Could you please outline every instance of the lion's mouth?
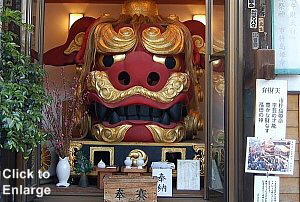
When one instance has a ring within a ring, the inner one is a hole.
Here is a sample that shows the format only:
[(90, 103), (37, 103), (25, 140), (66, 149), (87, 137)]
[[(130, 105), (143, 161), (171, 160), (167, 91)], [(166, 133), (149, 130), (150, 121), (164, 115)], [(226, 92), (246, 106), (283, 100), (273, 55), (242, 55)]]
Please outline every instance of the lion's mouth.
[(95, 115), (94, 120), (99, 123), (103, 122), (107, 122), (112, 125), (117, 124), (123, 121), (133, 120), (140, 121), (150, 121), (166, 125), (170, 125), (172, 122), (176, 123), (182, 121), (187, 114), (187, 110), (186, 106), (184, 106), (183, 102), (179, 102), (170, 107), (166, 109), (158, 109), (144, 105), (133, 105), (125, 106), (114, 108), (109, 108), (105, 106), (98, 102), (94, 102), (90, 104), (89, 112)]

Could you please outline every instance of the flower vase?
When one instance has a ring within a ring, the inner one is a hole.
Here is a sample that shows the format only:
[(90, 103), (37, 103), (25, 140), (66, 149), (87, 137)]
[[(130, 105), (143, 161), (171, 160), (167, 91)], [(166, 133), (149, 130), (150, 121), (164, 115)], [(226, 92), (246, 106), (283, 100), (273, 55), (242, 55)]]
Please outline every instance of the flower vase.
[(88, 187), (89, 184), (88, 179), (86, 173), (82, 173), (80, 178), (79, 185), (79, 186), (84, 188)]
[(59, 187), (61, 187), (59, 186), (68, 187), (70, 184), (67, 182), (70, 176), (70, 170), (69, 157), (67, 157), (63, 158), (59, 157), (59, 161), (57, 165), (56, 170), (57, 177), (59, 182), (55, 185)]

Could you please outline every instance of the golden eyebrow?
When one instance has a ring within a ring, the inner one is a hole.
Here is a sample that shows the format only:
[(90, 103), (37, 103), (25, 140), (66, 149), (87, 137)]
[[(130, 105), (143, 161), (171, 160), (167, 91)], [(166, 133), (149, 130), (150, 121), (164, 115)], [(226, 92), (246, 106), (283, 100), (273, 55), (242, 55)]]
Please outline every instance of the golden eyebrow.
[(116, 32), (110, 23), (100, 23), (96, 28), (94, 33), (95, 39), (95, 46), (97, 51), (103, 53), (113, 53), (126, 52), (134, 48), (135, 45), (137, 41), (137, 39), (136, 35), (134, 31), (131, 27), (124, 27), (119, 30), (118, 33)]
[(176, 54), (180, 53), (184, 51), (184, 37), (183, 30), (182, 30), (177, 26), (172, 24), (167, 26), (167, 28), (165, 32), (161, 33), (160, 29), (156, 27), (150, 27), (146, 29), (142, 32), (142, 42), (146, 50), (147, 50), (152, 53), (164, 55), (165, 54)]

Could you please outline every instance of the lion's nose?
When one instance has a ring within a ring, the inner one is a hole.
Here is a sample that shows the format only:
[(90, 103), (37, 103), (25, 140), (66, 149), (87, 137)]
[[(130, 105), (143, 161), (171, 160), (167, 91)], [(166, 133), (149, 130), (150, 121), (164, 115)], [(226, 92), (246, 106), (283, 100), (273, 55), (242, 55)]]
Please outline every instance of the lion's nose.
[(127, 71), (123, 71), (121, 72), (120, 72), (118, 76), (118, 80), (120, 84), (125, 86), (128, 85), (129, 85), (131, 78), (130, 80), (130, 76), (128, 72)]
[(158, 73), (156, 72), (153, 72), (149, 73), (149, 74), (147, 78), (147, 82), (150, 86), (154, 86), (157, 85), (160, 79), (160, 77)]

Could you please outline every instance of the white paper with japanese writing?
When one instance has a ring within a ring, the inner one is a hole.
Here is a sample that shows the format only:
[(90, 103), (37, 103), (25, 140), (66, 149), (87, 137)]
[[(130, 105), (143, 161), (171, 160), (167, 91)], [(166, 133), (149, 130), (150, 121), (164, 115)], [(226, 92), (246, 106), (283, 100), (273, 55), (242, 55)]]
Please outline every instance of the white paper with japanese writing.
[(286, 131), (287, 102), (287, 80), (272, 80), (256, 79), (256, 94), (255, 117), (255, 137), (263, 138), (270, 139), (268, 138), (277, 139), (285, 139)]
[(172, 196), (172, 169), (152, 169), (152, 176), (156, 176), (158, 180), (157, 185), (157, 196)]
[(200, 190), (200, 161), (198, 160), (177, 160), (177, 189), (180, 190)]
[(254, 181), (254, 202), (279, 202), (279, 177), (277, 176), (255, 176)]

